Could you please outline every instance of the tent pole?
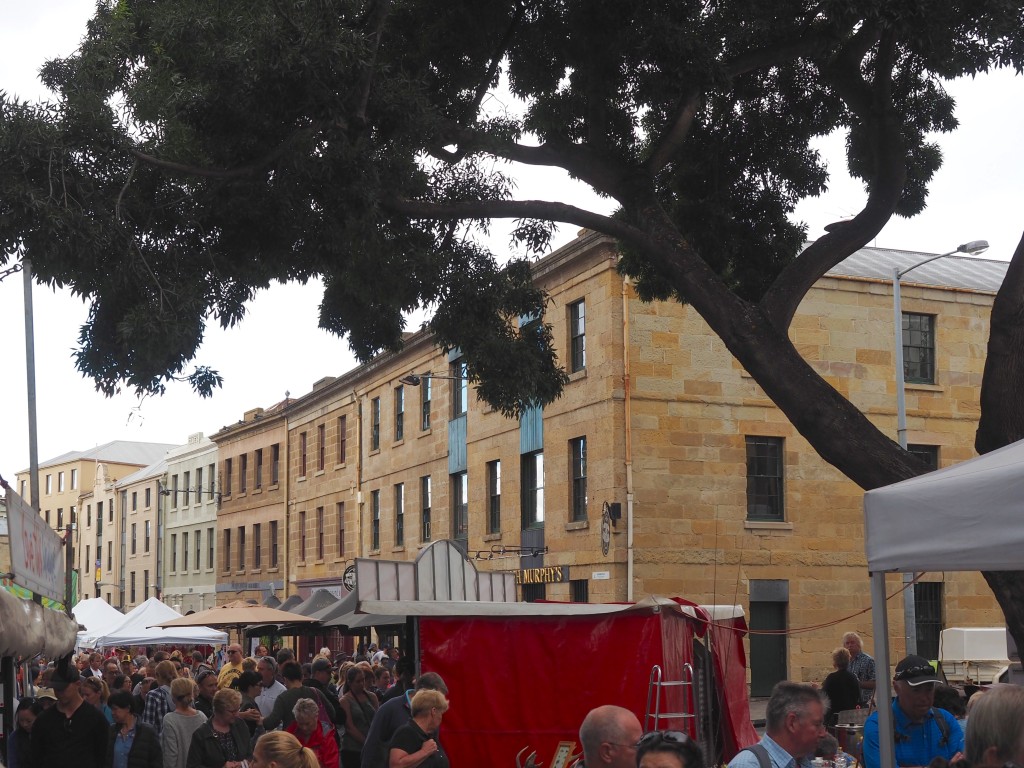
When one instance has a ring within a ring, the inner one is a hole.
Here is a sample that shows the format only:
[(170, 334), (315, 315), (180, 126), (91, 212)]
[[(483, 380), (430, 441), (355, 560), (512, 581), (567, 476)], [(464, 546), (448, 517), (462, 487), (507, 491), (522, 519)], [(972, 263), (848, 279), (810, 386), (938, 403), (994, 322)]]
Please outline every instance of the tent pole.
[(892, 686), (890, 676), (889, 639), (885, 577), (885, 572), (872, 572), (870, 575), (875, 659), (876, 665), (876, 682), (875, 697), (877, 705), (879, 733), (880, 768), (895, 768), (894, 739), (894, 731), (891, 702), (892, 694)]

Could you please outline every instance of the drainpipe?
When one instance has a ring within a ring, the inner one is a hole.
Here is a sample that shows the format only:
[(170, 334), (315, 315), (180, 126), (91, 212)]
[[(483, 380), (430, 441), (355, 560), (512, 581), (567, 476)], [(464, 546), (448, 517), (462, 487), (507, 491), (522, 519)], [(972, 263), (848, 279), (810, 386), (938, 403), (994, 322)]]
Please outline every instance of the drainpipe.
[(356, 515), (355, 519), (356, 525), (356, 557), (364, 557), (363, 548), (364, 544), (363, 531), (363, 500), (362, 496), (363, 474), (363, 425), (362, 398), (354, 389), (352, 395), (356, 408), (357, 435), (356, 448)]
[(634, 493), (632, 467), (631, 395), (630, 355), (629, 357), (630, 341), (628, 283), (627, 278), (622, 278), (623, 337), (623, 362), (624, 412), (626, 491), (627, 552), (627, 601), (634, 602)]

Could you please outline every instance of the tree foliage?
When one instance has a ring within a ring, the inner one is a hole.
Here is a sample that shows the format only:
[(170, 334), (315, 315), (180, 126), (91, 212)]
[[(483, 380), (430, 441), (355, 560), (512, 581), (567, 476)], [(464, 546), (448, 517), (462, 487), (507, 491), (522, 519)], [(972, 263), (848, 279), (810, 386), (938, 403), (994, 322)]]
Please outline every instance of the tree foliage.
[[(515, 236), (529, 257), (546, 249), (554, 221), (610, 233), (622, 244), (621, 267), (645, 298), (689, 301), (822, 457), (867, 489), (923, 470), (802, 360), (788, 339), (788, 326), (803, 295), (827, 270), (870, 241), (892, 216), (919, 213), (942, 156), (934, 137), (957, 126), (945, 79), (1024, 62), (1024, 10), (1007, 0), (680, 1), (560, 0), (121, 0), (99, 3), (79, 52), (47, 64), (41, 75), (59, 97), (49, 105), (0, 100), (0, 263), (23, 250), (43, 281), (68, 287), (93, 302), (77, 355), (78, 367), (108, 393), (125, 384), (142, 392), (160, 391), (168, 379), (186, 376), (203, 392), (218, 384), (216, 371), (189, 369), (208, 322), (237, 323), (253, 293), (275, 281), (325, 279), (320, 325), (347, 337), (361, 358), (401, 345), (404, 312), (419, 307), (437, 308), (432, 325), (444, 349), (461, 348), (484, 397), (507, 414), (556, 398), (565, 380), (545, 322), (517, 324), (517, 317), (542, 317), (546, 297), (528, 282), (527, 258), (503, 264), (476, 238), (496, 218), (518, 219)], [(829, 176), (811, 141), (837, 129), (847, 130), (849, 167), (870, 192), (864, 210), (803, 250), (806, 229), (790, 219), (797, 201), (825, 191)], [(619, 206), (607, 217), (558, 200), (514, 200), (511, 173), (521, 164), (561, 167)], [(487, 98), (503, 78), (526, 106), (522, 115), (494, 113)], [(1024, 418), (1002, 419), (982, 419), (989, 445), (1024, 434)], [(1005, 383), (1018, 381), (1020, 362), (998, 373)]]

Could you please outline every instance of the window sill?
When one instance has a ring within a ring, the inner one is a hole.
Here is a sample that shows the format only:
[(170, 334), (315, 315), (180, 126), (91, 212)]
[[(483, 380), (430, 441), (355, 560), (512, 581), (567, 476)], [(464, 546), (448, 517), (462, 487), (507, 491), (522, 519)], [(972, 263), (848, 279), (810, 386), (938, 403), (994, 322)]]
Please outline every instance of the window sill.
[(262, 569), (258, 567), (254, 569), (250, 569), (248, 572), (249, 575), (257, 575), (262, 573)]
[(300, 567), (304, 568), (307, 564), (305, 560), (301, 560), (296, 562), (296, 567)]
[(579, 370), (568, 374), (568, 379), (570, 383), (583, 379), (587, 378), (587, 368), (585, 367)]
[(252, 495), (255, 495), (262, 494), (262, 487), (258, 486), (252, 491)]
[(275, 491), (279, 489), (279, 483), (274, 483), (270, 484), (267, 488), (267, 492)]
[(482, 537), (483, 542), (497, 541), (501, 539), (502, 535), (501, 533), (490, 533), (492, 534), (487, 534)]
[(793, 531), (793, 524), (789, 522), (779, 521), (770, 521), (746, 520), (743, 527), (748, 530), (783, 531)]
[(323, 565), (325, 561), (321, 558), (322, 559), (318, 559), (313, 562), (313, 565)]
[(401, 545), (399, 546), (392, 547), (390, 551), (393, 553), (405, 552), (405, 545)]
[(267, 568), (267, 573), (277, 573), (279, 572), (279, 568), (277, 567)]
[(339, 463), (334, 464), (334, 470), (336, 471), (345, 469), (347, 465), (347, 462), (343, 462)]
[(314, 473), (314, 477), (319, 477), (325, 474), (325, 470), (323, 469), (319, 469)]
[(240, 499), (244, 499), (248, 494), (247, 490), (240, 490), (237, 496)]
[(565, 525), (565, 530), (568, 531), (584, 530), (589, 528), (589, 520), (581, 520), (579, 521), (574, 521), (570, 522)]
[(379, 548), (375, 549), (371, 549), (369, 552), (369, 555), (374, 556), (378, 556), (381, 554), (381, 550)]
[(296, 478), (296, 482), (303, 482), (307, 479), (305, 475)]
[(946, 389), (941, 385), (932, 383), (918, 382), (905, 382), (904, 387), (907, 390), (912, 390), (934, 392), (942, 392)]
[(346, 558), (342, 557), (336, 557), (331, 561), (334, 563), (342, 563), (346, 562)]
[(432, 435), (432, 427), (425, 427), (427, 428), (422, 428), (420, 434), (417, 436), (420, 438)]
[(371, 456), (376, 455), (380, 453), (380, 448), (378, 447), (376, 448), (372, 448), (367, 454)]

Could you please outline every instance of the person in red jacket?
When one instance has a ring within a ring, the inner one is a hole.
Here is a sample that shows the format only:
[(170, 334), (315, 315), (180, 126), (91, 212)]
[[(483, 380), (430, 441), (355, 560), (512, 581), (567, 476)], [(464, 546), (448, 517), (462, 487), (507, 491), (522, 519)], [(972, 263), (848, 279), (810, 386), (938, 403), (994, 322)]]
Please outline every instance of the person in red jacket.
[(322, 768), (336, 768), (339, 764), (339, 753), (333, 730), (327, 723), (320, 722), (318, 704), (311, 699), (305, 698), (297, 701), (293, 709), (294, 720), (285, 730), (297, 737), (302, 746), (312, 750), (316, 755)]

